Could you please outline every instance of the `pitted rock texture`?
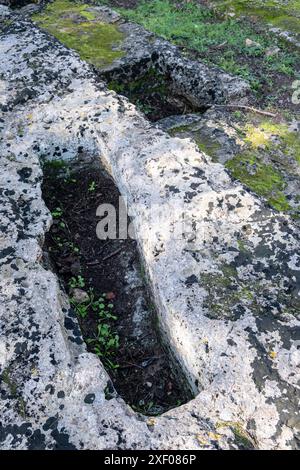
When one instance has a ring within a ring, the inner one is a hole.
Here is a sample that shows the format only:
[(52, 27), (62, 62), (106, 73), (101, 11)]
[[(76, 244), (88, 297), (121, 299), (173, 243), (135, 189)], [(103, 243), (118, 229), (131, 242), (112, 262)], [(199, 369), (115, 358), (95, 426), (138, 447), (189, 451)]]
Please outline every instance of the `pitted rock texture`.
[[(1, 253), (0, 286), (1, 448), (156, 449), (244, 448), (283, 449), (299, 447), (299, 319), (299, 234), (289, 217), (275, 213), (242, 186), (232, 180), (221, 164), (213, 162), (188, 139), (171, 138), (162, 131), (151, 126), (126, 99), (106, 90), (78, 55), (67, 49), (31, 23), (0, 8), (11, 21), (0, 37), (1, 157)], [(40, 165), (41, 159), (73, 159), (99, 158), (112, 175), (122, 194), (127, 197), (141, 254), (145, 264), (167, 344), (180, 363), (197, 395), (191, 402), (154, 419), (138, 416), (117, 395), (108, 400), (105, 392), (110, 386), (108, 376), (99, 360), (85, 350), (77, 322), (55, 276), (43, 261), (42, 249), (44, 234), (51, 224), (51, 217), (43, 202), (40, 187), (42, 176)], [(184, 237), (177, 236), (176, 224), (183, 219), (185, 223)], [(150, 209), (156, 204), (154, 218)]]

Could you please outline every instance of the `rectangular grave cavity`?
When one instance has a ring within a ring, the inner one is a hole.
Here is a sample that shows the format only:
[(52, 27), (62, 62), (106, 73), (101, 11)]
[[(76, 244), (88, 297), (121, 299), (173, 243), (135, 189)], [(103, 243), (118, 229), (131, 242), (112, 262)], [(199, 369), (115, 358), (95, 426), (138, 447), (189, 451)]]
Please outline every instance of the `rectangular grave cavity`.
[[(89, 351), (97, 354), (110, 376), (117, 392), (133, 409), (146, 415), (158, 415), (166, 411), (190, 400), (192, 396), (182, 372), (161, 341), (156, 312), (148, 290), (143, 267), (140, 260), (135, 240), (131, 239), (102, 240), (97, 237), (96, 230), (100, 218), (96, 216), (96, 211), (100, 204), (110, 204), (115, 207), (118, 222), (119, 201), (120, 193), (109, 175), (96, 164), (80, 167), (67, 165), (61, 161), (45, 162), (44, 169), (43, 196), (53, 218), (53, 225), (46, 237), (45, 248), (51, 267), (58, 275), (69, 297), (70, 303), (77, 316), (85, 342)], [(115, 392), (113, 387), (107, 391), (108, 397)], [(120, 228), (117, 221), (117, 233)]]
[(32, 16), (33, 21), (42, 29), (53, 35), (61, 42), (78, 53), (82, 59), (92, 66), (100, 78), (105, 80), (111, 89), (127, 97), (153, 122), (168, 116), (204, 111), (210, 106), (238, 100), (249, 92), (249, 86), (246, 82), (219, 69), (194, 60), (172, 44), (148, 31), (136, 24), (128, 22), (118, 13), (103, 5), (85, 4), (75, 4), (67, 0), (63, 2), (56, 0)]

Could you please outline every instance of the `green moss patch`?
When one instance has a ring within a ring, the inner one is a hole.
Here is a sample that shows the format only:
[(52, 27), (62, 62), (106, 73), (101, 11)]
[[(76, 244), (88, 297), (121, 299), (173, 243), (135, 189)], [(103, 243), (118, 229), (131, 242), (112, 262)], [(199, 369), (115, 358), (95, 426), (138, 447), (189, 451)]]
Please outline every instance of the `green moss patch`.
[(251, 145), (251, 147), (256, 149), (260, 147), (264, 147), (267, 148), (273, 145), (272, 138), (274, 136), (280, 136), (284, 135), (286, 131), (286, 127), (278, 125), (268, 121), (266, 121), (260, 124), (262, 125), (250, 124), (246, 124), (245, 129), (246, 134), (245, 141)]
[(15, 382), (11, 379), (10, 375), (10, 371), (9, 368), (7, 368), (3, 370), (1, 377), (2, 381), (8, 386), (10, 393), (12, 397), (16, 397), (18, 389), (18, 388)]
[(286, 156), (291, 158), (300, 164), (300, 137), (298, 132), (292, 131), (289, 128), (286, 123), (276, 123), (269, 120), (264, 120), (259, 123), (250, 123), (246, 124), (244, 129), (246, 134), (245, 140), (253, 149), (257, 149), (261, 147), (271, 150), (272, 149), (276, 149)]
[(240, 24), (237, 20), (233, 19), (218, 20), (213, 12), (193, 1), (185, 4), (178, 8), (175, 3), (170, 0), (152, 0), (141, 2), (136, 8), (131, 10), (125, 9), (119, 9), (125, 17), (133, 21), (143, 24), (146, 28), (167, 39), (179, 44), (184, 44), (200, 52), (204, 52), (211, 46), (217, 45), (226, 40), (230, 46), (244, 47), (244, 42), (247, 37), (251, 37), (254, 41), (258, 41), (259, 37), (248, 27)]
[(119, 31), (115, 25), (107, 24), (100, 22), (93, 11), (91, 5), (74, 3), (67, 0), (57, 0), (49, 4), (42, 13), (36, 14), (32, 18), (39, 26), (55, 36), (60, 41), (68, 47), (77, 51), (80, 55), (82, 59), (98, 67), (107, 66), (115, 60), (123, 56), (123, 52), (117, 49), (121, 45), (124, 35)]
[[(295, 196), (290, 201), (288, 184), (290, 178), (294, 179), (297, 174), (297, 168), (300, 163), (300, 139), (299, 132), (293, 131), (285, 121), (278, 121), (247, 114), (239, 124), (239, 128), (234, 127), (238, 136), (235, 154), (225, 165), (233, 177), (240, 181), (258, 195), (263, 197), (274, 209), (281, 211), (287, 211), (294, 217), (298, 217), (299, 208)], [(193, 138), (200, 150), (210, 156), (213, 161), (219, 161), (225, 151), (216, 139), (199, 130), (195, 130), (193, 125), (183, 125), (172, 128), (169, 132), (171, 136), (188, 137)], [(240, 114), (237, 119), (241, 119)]]
[(221, 422), (217, 423), (217, 429), (228, 427), (231, 429), (235, 437), (235, 440), (239, 447), (239, 448), (246, 449), (253, 449), (257, 447), (257, 445), (254, 439), (249, 433), (243, 426), (241, 423), (237, 422), (233, 422), (227, 421), (229, 422)]
[(4, 31), (12, 24), (12, 20), (6, 19), (2, 19), (0, 25), (0, 31)]
[(17, 405), (17, 409), (20, 415), (24, 418), (26, 417), (26, 405), (24, 400), (19, 392), (17, 383), (13, 380), (11, 376), (11, 372), (9, 367), (5, 368), (0, 376), (0, 381), (2, 381), (7, 387), (9, 391), (11, 397), (16, 400)]

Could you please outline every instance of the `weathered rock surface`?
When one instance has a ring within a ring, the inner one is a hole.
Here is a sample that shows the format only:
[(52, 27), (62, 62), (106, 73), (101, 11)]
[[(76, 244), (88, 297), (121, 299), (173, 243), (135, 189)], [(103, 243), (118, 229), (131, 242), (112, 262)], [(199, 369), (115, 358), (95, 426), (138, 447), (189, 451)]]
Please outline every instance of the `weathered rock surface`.
[[(222, 164), (214, 163), (188, 139), (171, 138), (162, 131), (151, 126), (126, 99), (106, 90), (96, 79), (91, 68), (75, 54), (27, 21), (0, 7), (1, 20), (9, 20), (0, 36), (1, 158), (1, 255), (0, 282), (1, 292), (0, 315), (1, 418), (0, 439), (2, 449), (63, 448), (114, 449), (118, 448), (177, 449), (224, 448), (241, 446), (267, 448), (296, 448), (299, 444), (299, 320), (299, 235), (290, 218), (270, 210), (256, 197), (230, 178)], [(76, 320), (54, 274), (43, 265), (42, 248), (44, 234), (51, 224), (51, 217), (43, 202), (40, 187), (42, 176), (40, 161), (46, 158), (84, 159), (99, 158), (113, 176), (122, 194), (127, 197), (141, 251), (160, 316), (160, 323), (170, 349), (180, 362), (193, 388), (199, 393), (194, 400), (153, 420), (135, 414), (119, 397), (105, 398), (109, 378), (97, 357), (86, 352)], [(184, 237), (174, 237), (171, 232), (183, 212), (186, 225)], [(159, 204), (161, 218), (151, 219), (152, 204)]]

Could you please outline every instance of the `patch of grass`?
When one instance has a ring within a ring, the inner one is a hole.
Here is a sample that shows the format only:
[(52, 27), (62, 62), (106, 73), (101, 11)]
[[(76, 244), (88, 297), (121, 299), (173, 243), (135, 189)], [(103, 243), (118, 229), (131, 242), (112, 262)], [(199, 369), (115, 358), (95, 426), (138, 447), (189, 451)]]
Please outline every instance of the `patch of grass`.
[(264, 60), (266, 65), (270, 70), (278, 72), (286, 75), (291, 77), (295, 77), (296, 75), (295, 69), (297, 65), (297, 58), (295, 54), (287, 53), (285, 54), (280, 54), (280, 60), (276, 54), (265, 58)]
[(119, 9), (125, 17), (133, 21), (143, 24), (146, 28), (167, 39), (172, 40), (179, 44), (185, 44), (190, 47), (199, 51), (204, 51), (211, 46), (216, 46), (225, 40), (232, 46), (244, 48), (245, 39), (250, 37), (254, 41), (259, 41), (259, 36), (245, 26), (241, 27), (237, 20), (229, 19), (222, 21), (216, 21), (215, 14), (206, 8), (200, 6), (194, 2), (190, 2), (178, 9), (170, 0), (153, 0), (140, 3), (136, 9), (131, 10), (123, 9)]
[(234, 54), (230, 53), (224, 56), (218, 61), (218, 65), (224, 70), (229, 73), (239, 76), (250, 83), (252, 89), (256, 91), (260, 89), (261, 85), (259, 80), (253, 75), (250, 68), (248, 64), (241, 65), (235, 61)]

